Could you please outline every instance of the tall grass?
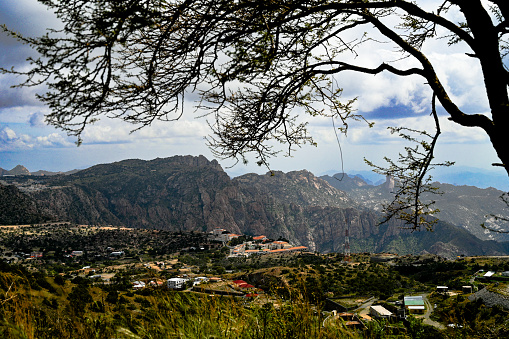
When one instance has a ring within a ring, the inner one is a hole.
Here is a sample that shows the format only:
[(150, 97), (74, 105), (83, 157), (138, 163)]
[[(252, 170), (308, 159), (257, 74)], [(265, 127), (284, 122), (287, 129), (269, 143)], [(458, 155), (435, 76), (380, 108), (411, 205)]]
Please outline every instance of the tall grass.
[(0, 291), (2, 291), (0, 302), (0, 338), (22, 338), (26, 339), (53, 338), (109, 338), (114, 332), (105, 315), (96, 315), (89, 311), (82, 317), (78, 317), (73, 314), (66, 305), (60, 304), (57, 309), (43, 305), (40, 291), (31, 290), (28, 280), (19, 275), (4, 272), (0, 276)]
[(162, 291), (146, 297), (127, 298), (125, 303), (106, 307), (106, 312), (102, 313), (89, 305), (81, 312), (75, 312), (64, 295), (59, 296), (58, 305), (41, 302), (42, 298), (39, 294), (33, 292), (22, 277), (11, 274), (2, 274), (0, 282), (0, 337), (32, 339), (47, 338), (141, 338), (146, 339), (173, 338), (191, 339), (198, 338), (266, 339), (303, 338), (386, 338), (381, 331), (358, 332), (347, 328), (339, 321), (332, 319), (325, 320), (320, 309), (310, 303), (298, 293), (293, 293), (291, 302), (279, 300), (274, 303), (247, 303), (243, 298), (191, 293)]
[(323, 326), (323, 319), (321, 315), (312, 305), (302, 300), (296, 300), (290, 303), (285, 303), (275, 306), (270, 303), (252, 306), (248, 306), (238, 299), (231, 297), (198, 295), (186, 293), (177, 293), (173, 294), (167, 294), (163, 297), (154, 299), (155, 304), (154, 313), (147, 314), (146, 319), (133, 328), (123, 328), (123, 333), (131, 332), (134, 337), (145, 338), (247, 338), (251, 339), (292, 338), (359, 338), (359, 335), (340, 326)]

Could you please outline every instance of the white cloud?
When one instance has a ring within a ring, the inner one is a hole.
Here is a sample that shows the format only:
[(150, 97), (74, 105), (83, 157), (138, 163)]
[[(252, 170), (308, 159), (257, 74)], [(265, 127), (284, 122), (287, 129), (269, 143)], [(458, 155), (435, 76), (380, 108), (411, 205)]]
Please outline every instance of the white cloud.
[(38, 137), (35, 138), (35, 145), (37, 145), (37, 147), (66, 147), (75, 146), (74, 144), (68, 141), (66, 137), (60, 134), (56, 133), (53, 133), (46, 136), (42, 136)]
[(163, 143), (174, 142), (183, 139), (190, 139), (201, 140), (210, 133), (210, 129), (204, 119), (192, 119), (191, 114), (187, 113), (179, 121), (156, 121), (151, 126), (147, 126), (135, 131), (136, 125), (126, 123), (120, 120), (107, 119), (103, 119), (93, 125), (87, 126), (82, 135), (83, 144), (108, 143), (123, 143), (142, 142), (145, 140), (158, 140)]
[(25, 135), (18, 136), (15, 131), (8, 127), (2, 127), (0, 130), (0, 151), (20, 150), (18, 149), (24, 150), (33, 148), (33, 146), (30, 142), (30, 138)]
[(75, 145), (68, 140), (66, 136), (55, 132), (45, 136), (38, 136), (34, 137), (24, 133), (18, 133), (9, 127), (5, 126), (0, 129), (0, 152), (9, 151), (21, 151), (26, 150), (47, 148), (62, 147), (70, 147)]
[[(365, 124), (353, 124), (349, 130), (347, 138), (349, 143), (361, 145), (390, 144), (399, 144), (403, 141), (397, 134), (391, 134), (387, 127), (404, 127), (416, 130), (426, 131), (431, 134), (435, 134), (435, 127), (433, 118), (429, 116), (419, 116), (419, 117), (385, 120), (375, 120), (375, 126), (369, 129)], [(479, 128), (470, 128), (461, 126), (449, 120), (445, 117), (440, 117), (440, 125), (442, 133), (439, 138), (441, 143), (455, 143), (459, 144), (480, 143), (489, 143), (489, 140), (485, 132)], [(317, 130), (318, 134), (330, 134), (329, 138), (321, 136), (323, 141), (327, 141), (334, 140), (333, 132), (331, 128), (329, 133), (326, 128), (323, 131)]]

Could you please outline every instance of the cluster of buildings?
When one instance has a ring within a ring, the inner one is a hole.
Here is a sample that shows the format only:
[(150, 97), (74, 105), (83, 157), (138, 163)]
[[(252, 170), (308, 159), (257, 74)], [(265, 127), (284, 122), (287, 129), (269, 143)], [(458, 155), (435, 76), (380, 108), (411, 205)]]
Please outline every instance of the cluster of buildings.
[(284, 241), (277, 241), (262, 243), (257, 243), (253, 241), (249, 241), (238, 245), (230, 249), (230, 253), (229, 257), (247, 257), (254, 254), (266, 254), (297, 252), (302, 252), (307, 250), (307, 247), (303, 246), (299, 246), (295, 247)]
[(387, 309), (381, 305), (371, 305), (369, 311), (369, 315), (374, 318), (379, 318), (388, 320), (397, 318), (402, 319), (408, 314), (424, 314), (426, 310), (425, 302), (422, 295), (417, 296), (405, 296), (402, 302), (397, 302), (402, 306), (397, 309), (397, 313), (395, 314)]
[[(254, 236), (251, 241), (246, 241), (230, 248), (230, 253), (229, 257), (247, 257), (254, 254), (262, 254), (288, 252), (301, 252), (307, 250), (307, 246), (294, 246), (286, 241), (277, 240), (275, 241), (268, 238), (264, 235), (257, 236)], [(211, 238), (216, 241), (220, 241), (226, 244), (230, 241), (241, 236), (241, 235), (231, 233), (223, 229), (214, 229), (210, 234)]]
[(158, 279), (147, 281), (149, 282), (140, 280), (132, 282), (132, 288), (136, 290), (139, 289), (143, 289), (147, 287), (160, 288), (165, 286), (170, 289), (176, 289), (181, 290), (188, 286), (191, 287), (201, 283), (202, 282), (206, 282), (210, 279), (206, 277), (185, 278), (179, 277), (174, 277), (176, 278), (171, 278), (166, 281), (166, 283), (162, 280)]
[(194, 286), (200, 284), (200, 283), (209, 281), (209, 278), (205, 277), (196, 277), (192, 278), (180, 277), (175, 277), (167, 280), (167, 288), (172, 289), (183, 289), (189, 281), (189, 287)]
[(201, 276), (195, 277), (179, 276), (181, 277), (174, 277), (166, 280), (166, 283), (159, 279), (148, 281), (134, 281), (132, 287), (134, 289), (143, 289), (147, 287), (157, 288), (166, 286), (168, 289), (181, 290), (191, 288), (202, 283), (212, 283), (204, 288), (200, 288), (196, 291), (206, 291), (207, 293), (230, 294), (241, 296), (250, 297), (259, 296), (256, 292), (261, 291), (254, 286), (242, 280), (238, 280), (230, 281), (221, 279), (223, 278)]

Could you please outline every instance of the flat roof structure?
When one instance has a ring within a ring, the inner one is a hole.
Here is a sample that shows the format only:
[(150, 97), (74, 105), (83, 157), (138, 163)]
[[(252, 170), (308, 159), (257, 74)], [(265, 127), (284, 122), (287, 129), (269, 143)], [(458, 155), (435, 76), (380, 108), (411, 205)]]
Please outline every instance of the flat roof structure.
[(407, 296), (409, 297), (404, 297), (404, 303), (405, 307), (414, 306), (424, 306), (424, 301), (422, 296)]
[(386, 318), (391, 316), (392, 314), (393, 313), (387, 310), (387, 309), (380, 305), (370, 306), (371, 315), (372, 314), (374, 313), (377, 317), (381, 317)]

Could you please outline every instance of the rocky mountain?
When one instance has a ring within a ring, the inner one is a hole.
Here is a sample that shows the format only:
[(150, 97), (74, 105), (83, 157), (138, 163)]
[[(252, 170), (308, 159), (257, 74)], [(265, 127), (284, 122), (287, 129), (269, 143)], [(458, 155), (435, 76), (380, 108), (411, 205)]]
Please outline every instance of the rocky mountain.
[(0, 168), (0, 177), (6, 175), (27, 176), (25, 175), (42, 176), (48, 176), (64, 174), (67, 175), (75, 173), (79, 171), (80, 170), (73, 170), (65, 172), (53, 172), (49, 171), (41, 170), (35, 172), (31, 172), (25, 167), (21, 165), (16, 165), (13, 169), (9, 170), (6, 170), (2, 168)]
[[(483, 189), (472, 186), (458, 186), (436, 182), (434, 184), (442, 194), (424, 195), (424, 199), (436, 201), (435, 205), (441, 212), (435, 216), (447, 222), (464, 228), (480, 239), (486, 240), (509, 241), (509, 234), (490, 232), (481, 226), (482, 223), (493, 229), (509, 231), (509, 226), (502, 220), (496, 220), (493, 215), (509, 217), (509, 207), (501, 199), (503, 192), (492, 187)], [(357, 177), (353, 178), (347, 175), (337, 174), (333, 176), (324, 176), (320, 177), (334, 187), (347, 193), (349, 197), (366, 207), (377, 211), (381, 210), (382, 204), (391, 201), (392, 195), (387, 181), (383, 184), (376, 186), (368, 184)]]
[[(434, 232), (410, 232), (394, 221), (377, 227), (380, 214), (361, 201), (353, 192), (355, 187), (360, 188), (366, 186), (366, 197), (375, 201), (379, 195), (390, 194), (390, 188), (382, 186), (372, 188), (360, 178), (344, 179), (351, 187), (347, 193), (306, 171), (284, 172), (270, 172), (264, 175), (248, 174), (232, 179), (223, 170), (216, 160), (210, 161), (204, 157), (178, 156), (166, 159), (142, 160), (129, 160), (95, 166), (70, 175), (49, 176), (38, 179), (38, 185), (44, 188), (31, 191), (26, 196), (41, 213), (53, 216), (54, 220), (75, 222), (82, 224), (108, 224), (176, 231), (209, 231), (215, 228), (223, 228), (235, 233), (262, 234), (273, 238), (284, 237), (296, 244), (308, 246), (310, 250), (323, 252), (342, 251), (345, 243), (345, 233), (349, 232), (351, 250), (357, 252), (369, 251), (373, 252), (390, 251), (402, 254), (427, 252), (452, 256), (463, 254), (468, 255), (505, 254), (509, 252), (508, 244), (480, 240), (464, 229), (444, 222), (439, 223)], [(376, 188), (379, 193), (369, 193)]]
[(30, 175), (30, 173), (28, 169), (21, 165), (18, 165), (13, 168), (14, 169), (8, 170), (6, 170), (2, 168), (0, 168), (0, 176), (9, 175)]

